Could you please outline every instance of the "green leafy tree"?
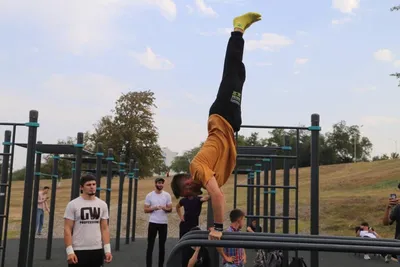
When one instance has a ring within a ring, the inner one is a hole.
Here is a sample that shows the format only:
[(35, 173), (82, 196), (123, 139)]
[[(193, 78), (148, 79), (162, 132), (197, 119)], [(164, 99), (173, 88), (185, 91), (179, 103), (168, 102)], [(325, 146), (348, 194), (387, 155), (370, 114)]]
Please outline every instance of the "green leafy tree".
[(170, 168), (174, 171), (177, 172), (189, 172), (189, 169), (190, 163), (199, 151), (201, 148), (204, 142), (203, 141), (200, 145), (196, 147), (191, 149), (192, 150), (185, 151), (183, 155), (175, 157), (171, 164)]
[(393, 159), (399, 159), (399, 153), (395, 152), (392, 152), (390, 158)]
[(88, 137), (89, 143), (94, 144), (102, 141), (105, 151), (111, 147), (115, 153), (114, 157), (118, 160), (121, 153), (125, 154), (127, 163), (131, 159), (137, 159), (140, 166), (139, 176), (150, 176), (164, 164), (161, 148), (158, 144), (158, 134), (156, 126), (155, 128), (152, 109), (156, 108), (154, 92), (148, 91), (140, 91), (138, 92), (130, 92), (121, 96), (115, 103), (115, 109), (111, 111), (112, 115), (103, 116), (95, 126), (95, 132)]
[(346, 163), (354, 161), (354, 144), (356, 144), (356, 162), (359, 158), (361, 160), (364, 158), (369, 156), (372, 150), (372, 144), (367, 137), (362, 137), (360, 134), (359, 126), (355, 125), (351, 126), (347, 126), (345, 121), (341, 121), (341, 122), (334, 124), (332, 133), (327, 133), (327, 144), (334, 149), (339, 160), (338, 164), (339, 163)]

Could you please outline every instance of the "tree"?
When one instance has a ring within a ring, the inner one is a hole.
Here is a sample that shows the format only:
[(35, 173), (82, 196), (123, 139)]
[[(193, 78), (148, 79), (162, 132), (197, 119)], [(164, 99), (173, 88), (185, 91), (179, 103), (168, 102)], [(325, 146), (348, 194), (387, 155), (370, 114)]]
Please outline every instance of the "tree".
[(154, 123), (152, 108), (156, 108), (154, 93), (150, 91), (140, 91), (138, 92), (130, 92), (119, 97), (115, 104), (115, 109), (111, 111), (112, 115), (103, 116), (95, 126), (95, 132), (88, 137), (92, 145), (102, 141), (105, 151), (111, 147), (114, 152), (114, 156), (118, 161), (121, 153), (124, 153), (126, 158), (125, 160), (127, 163), (131, 159), (137, 159), (139, 166), (139, 175), (142, 177), (151, 175), (162, 166), (164, 161), (161, 149), (158, 143), (158, 133)]
[[(345, 121), (342, 121), (333, 125), (333, 133), (326, 133), (327, 139), (327, 145), (331, 147), (335, 152), (339, 160), (340, 161), (336, 163), (347, 163), (356, 160), (365, 158), (369, 156), (372, 150), (372, 144), (367, 137), (361, 137), (360, 133), (359, 126), (355, 125), (351, 126), (347, 126)], [(354, 144), (356, 144), (355, 150), (354, 149)], [(356, 152), (356, 155), (353, 153)], [(354, 160), (354, 156), (356, 157)]]
[(395, 152), (392, 152), (390, 158), (393, 159), (399, 159), (399, 153)]
[[(394, 76), (398, 79), (400, 80), (400, 73), (392, 73), (394, 74), (390, 74), (390, 76)], [(398, 85), (400, 88), (400, 82), (399, 80), (399, 85)]]
[(399, 6), (395, 6), (391, 8), (391, 11), (400, 10), (400, 4)]
[(170, 168), (174, 171), (179, 173), (180, 172), (184, 172), (189, 173), (189, 169), (190, 163), (199, 151), (201, 148), (204, 142), (203, 142), (198, 146), (191, 149), (192, 150), (185, 151), (183, 155), (175, 157), (171, 164)]

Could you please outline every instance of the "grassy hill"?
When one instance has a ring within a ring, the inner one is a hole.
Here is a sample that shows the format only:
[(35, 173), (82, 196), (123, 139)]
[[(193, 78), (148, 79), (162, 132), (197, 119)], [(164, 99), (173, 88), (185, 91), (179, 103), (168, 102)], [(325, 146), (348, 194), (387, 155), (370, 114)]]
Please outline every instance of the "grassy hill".
[[(394, 226), (383, 226), (381, 222), (389, 195), (397, 192), (397, 185), (400, 181), (400, 160), (375, 161), (374, 162), (325, 166), (320, 166), (320, 230), (321, 234), (354, 236), (354, 227), (363, 221), (367, 221), (384, 237), (392, 238), (394, 234)], [(299, 172), (299, 233), (308, 233), (310, 228), (309, 220), (310, 216), (310, 168), (301, 168)], [(12, 191), (9, 237), (18, 237), (22, 210), (23, 181), (14, 181)], [(138, 199), (138, 227), (147, 224), (145, 215), (141, 216), (144, 198), (154, 187), (153, 179), (139, 180)], [(64, 209), (69, 200), (70, 188), (70, 180), (63, 180), (61, 187), (57, 191), (56, 211), (55, 216), (61, 221)], [(222, 188), (227, 198), (226, 208), (228, 212), (233, 206), (233, 175), (228, 183)], [(238, 204), (240, 208), (246, 209), (246, 189), (238, 188)], [(113, 179), (112, 209), (117, 209), (117, 201), (118, 179)], [(277, 215), (282, 214), (282, 189), (277, 189)], [(290, 214), (294, 216), (294, 190), (290, 195)], [(282, 186), (282, 171), (277, 171), (277, 184)], [(295, 185), (295, 170), (291, 170), (290, 175), (291, 185)], [(124, 188), (124, 203), (126, 203), (128, 180), (126, 178)], [(169, 186), (170, 178), (166, 180), (165, 190), (172, 194)], [(172, 221), (177, 223), (175, 209), (170, 216)], [(202, 222), (206, 220), (206, 205), (202, 212)], [(243, 184), (246, 180), (246, 176), (239, 176), (239, 182)], [(42, 180), (40, 186), (49, 185), (50, 180)], [(281, 232), (281, 222), (277, 220), (277, 232)], [(290, 222), (291, 231), (294, 231), (294, 222)], [(173, 206), (178, 202), (173, 198)], [(123, 225), (126, 218), (123, 217)], [(104, 179), (102, 185), (106, 184)], [(106, 195), (102, 194), (102, 198)]]

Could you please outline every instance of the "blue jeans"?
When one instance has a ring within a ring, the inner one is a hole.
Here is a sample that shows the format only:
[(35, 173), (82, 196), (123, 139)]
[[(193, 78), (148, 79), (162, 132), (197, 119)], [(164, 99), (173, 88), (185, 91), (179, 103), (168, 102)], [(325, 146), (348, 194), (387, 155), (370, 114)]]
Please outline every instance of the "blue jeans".
[(36, 229), (38, 234), (41, 234), (43, 228), (44, 218), (44, 210), (38, 208), (37, 211), (36, 225)]

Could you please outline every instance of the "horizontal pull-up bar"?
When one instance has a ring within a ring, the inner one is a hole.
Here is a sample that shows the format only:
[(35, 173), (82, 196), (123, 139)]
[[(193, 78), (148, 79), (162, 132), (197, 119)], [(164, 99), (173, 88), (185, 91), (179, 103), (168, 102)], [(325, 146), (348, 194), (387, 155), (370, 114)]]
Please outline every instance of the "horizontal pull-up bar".
[[(378, 239), (368, 238), (359, 238), (361, 237), (350, 239), (338, 239), (324, 238), (326, 239), (318, 238), (314, 238), (315, 236), (288, 237), (286, 236), (273, 236), (251, 235), (226, 235), (224, 233), (221, 240), (232, 240), (245, 241), (268, 242), (294, 242), (299, 243), (318, 244), (353, 245), (386, 247), (390, 246), (394, 246), (398, 245), (400, 249), (400, 242), (391, 242), (392, 240), (381, 239), (380, 242), (373, 242)], [(199, 233), (188, 236), (183, 236), (179, 242), (186, 240), (199, 239), (208, 240), (208, 233), (204, 234), (197, 234)]]
[(273, 155), (265, 154), (267, 155), (257, 154), (237, 154), (237, 157), (250, 158), (257, 158), (262, 159), (267, 158), (272, 159), (270, 158), (283, 159), (296, 159), (297, 157), (298, 156), (282, 155)]
[(269, 126), (251, 125), (242, 125), (241, 128), (253, 128), (260, 129), (280, 129), (297, 130), (309, 130), (309, 127), (304, 127), (286, 126)]
[[(331, 239), (344, 240), (358, 240), (362, 237), (337, 236), (321, 235), (315, 235), (293, 234), (288, 234), (272, 233), (254, 232), (256, 233), (248, 232), (242, 232), (238, 233), (234, 232), (223, 232), (224, 237), (233, 235), (235, 236), (239, 234), (241, 236), (256, 236), (277, 237), (290, 238), (294, 239), (299, 238), (308, 238), (312, 237), (314, 239), (321, 239), (325, 240), (328, 239), (333, 240)], [(370, 238), (364, 238), (368, 242), (375, 242), (373, 243), (382, 242), (388, 242), (394, 245), (400, 245), (400, 240), (379, 238), (374, 239)], [(184, 237), (188, 237), (196, 234), (200, 234), (208, 237), (209, 231), (204, 231), (197, 230), (195, 231), (191, 231), (185, 234), (180, 240), (184, 240)]]
[[(287, 242), (278, 242), (258, 241), (250, 240), (252, 241), (234, 240), (215, 240), (193, 239), (185, 240), (178, 242), (171, 252), (167, 262), (167, 267), (174, 267), (172, 259), (179, 257), (178, 254), (183, 248), (191, 246), (214, 247), (244, 248), (249, 249), (275, 249), (288, 250), (311, 251), (340, 252), (353, 252), (366, 253), (389, 254), (400, 255), (400, 246), (396, 247), (392, 245), (387, 247), (377, 245), (380, 243), (368, 245), (356, 245), (352, 246), (348, 244), (339, 245), (335, 244), (330, 244), (327, 240), (322, 244), (305, 243)], [(369, 242), (373, 243), (375, 242), (371, 241)]]
[(249, 188), (247, 187), (263, 188), (267, 188), (284, 189), (295, 189), (298, 187), (294, 186), (289, 186), (273, 185), (261, 185), (245, 184), (237, 184), (236, 187), (242, 187)]

